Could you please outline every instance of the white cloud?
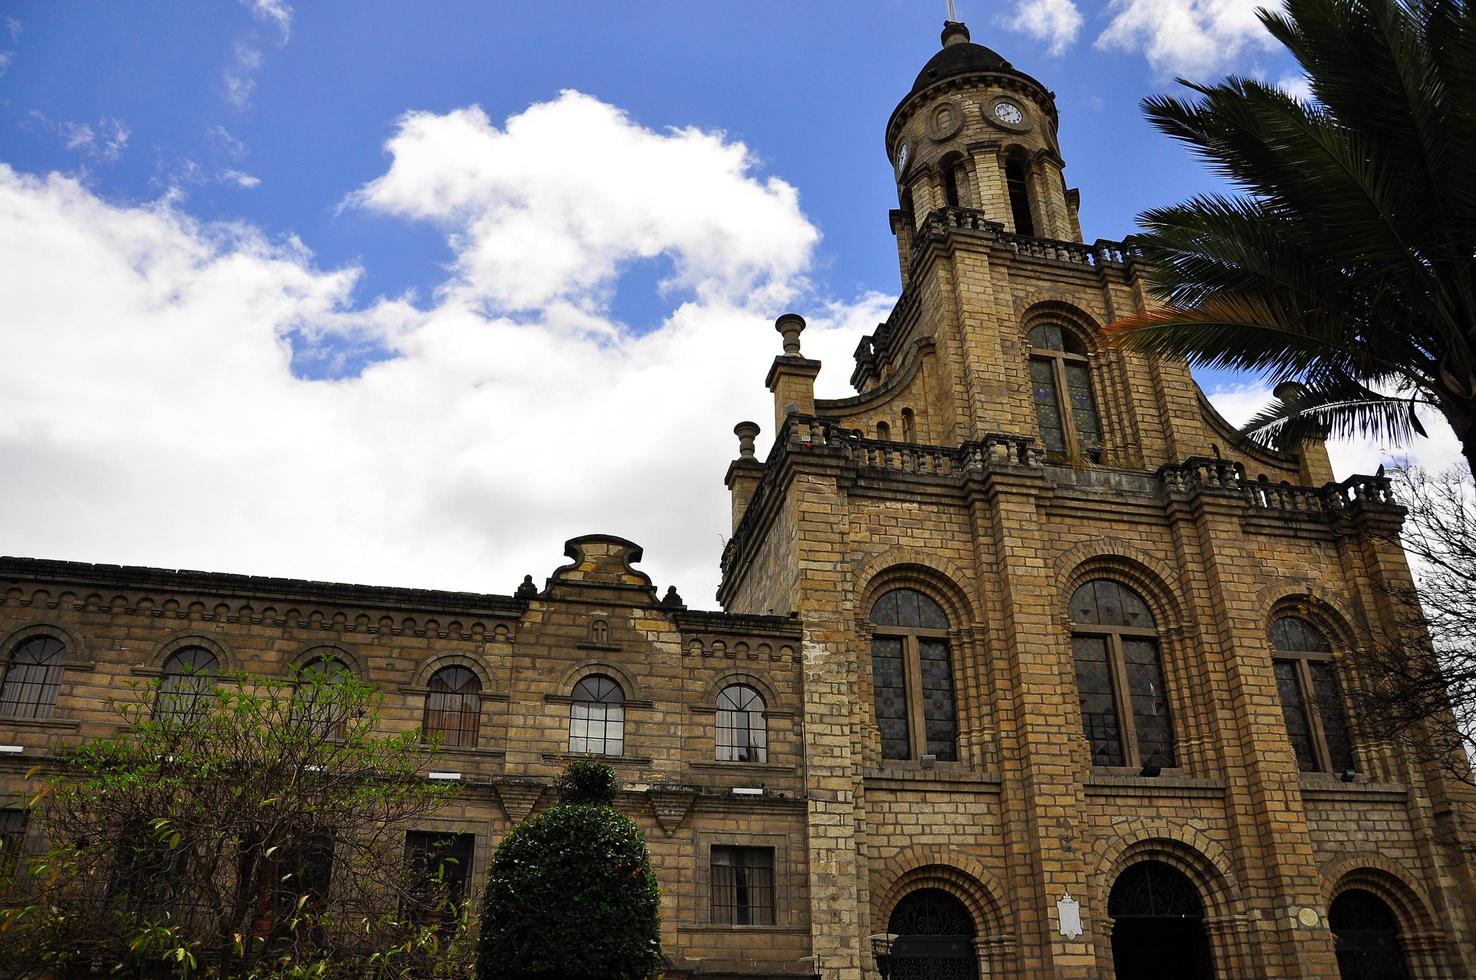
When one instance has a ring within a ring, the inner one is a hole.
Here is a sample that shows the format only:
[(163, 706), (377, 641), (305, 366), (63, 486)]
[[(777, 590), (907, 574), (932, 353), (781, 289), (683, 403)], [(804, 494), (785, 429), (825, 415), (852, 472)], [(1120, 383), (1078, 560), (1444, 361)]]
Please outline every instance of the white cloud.
[(1083, 23), (1083, 16), (1073, 0), (1019, 0), (1013, 15), (1003, 20), (1007, 27), (1048, 43), (1050, 54), (1057, 55), (1064, 53), (1074, 42)]
[(1195, 78), (1229, 67), (1247, 49), (1273, 50), (1278, 44), (1257, 20), (1256, 11), (1269, 5), (1269, 0), (1111, 0), (1108, 9), (1111, 20), (1096, 42), (1099, 48), (1143, 53), (1156, 73), (1163, 75), (1182, 75)]
[(523, 310), (566, 304), (585, 314), (601, 307), (623, 262), (662, 255), (670, 256), (675, 270), (663, 287), (692, 291), (703, 301), (785, 302), (799, 286), (819, 235), (799, 211), (797, 191), (781, 179), (757, 180), (750, 173), (754, 162), (743, 144), (725, 141), (722, 134), (683, 129), (659, 133), (634, 125), (620, 110), (579, 93), (565, 92), (555, 101), (533, 106), (497, 129), (477, 106), (448, 113), (407, 113), (387, 147), (394, 159), (389, 171), (356, 193), (349, 203), (388, 214), (436, 222), (447, 228), (457, 255), (457, 287), (502, 309)]
[(226, 100), (238, 108), (244, 108), (250, 105), (251, 97), (256, 85), (255, 74), (262, 64), (262, 54), (260, 49), (246, 42), (238, 41), (234, 47), (234, 60), (224, 75), (225, 95)]
[[(1420, 409), (1421, 423), (1429, 434), (1428, 438), (1418, 438), (1408, 446), (1396, 447), (1371, 438), (1331, 440), (1327, 445), (1336, 478), (1343, 479), (1356, 474), (1373, 474), (1381, 464), (1403, 462), (1437, 471), (1464, 464), (1460, 443), (1445, 419), (1433, 410)], [(1273, 399), (1270, 386), (1256, 383), (1218, 387), (1206, 393), (1224, 417), (1234, 425), (1244, 424)]]
[(277, 26), (281, 33), (282, 42), (289, 40), (293, 11), (291, 5), (283, 0), (242, 0), (258, 18), (271, 22)]
[(38, 110), (31, 110), (30, 116), (61, 139), (66, 149), (76, 152), (95, 162), (114, 162), (119, 159), (131, 135), (131, 131), (121, 120), (111, 117), (102, 117), (95, 125), (81, 122), (52, 120)]
[[(300, 243), (269, 241), (251, 227), (196, 223), (169, 197), (147, 208), (112, 205), (65, 176), (30, 177), (0, 166), (0, 343), (0, 536), (7, 553), (463, 589), (510, 592), (526, 572), (539, 581), (561, 562), (564, 539), (594, 530), (626, 535), (647, 547), (646, 569), (697, 605), (710, 607), (729, 506), (721, 475), (736, 452), (732, 423), (752, 417), (768, 432), (773, 411), (761, 380), (779, 344), (771, 319), (801, 294), (818, 235), (799, 210), (793, 187), (754, 175), (752, 155), (739, 143), (693, 129), (654, 133), (590, 98), (570, 93), (493, 128), (478, 111), (407, 117), (392, 142), (390, 170), (354, 199), (388, 214), (442, 222), (457, 249), (454, 277), (425, 309), (397, 299), (355, 303), (358, 268), (320, 269)], [(867, 295), (852, 303), (812, 304), (805, 352), (827, 358), (826, 386), (840, 394), (856, 337), (886, 315), (891, 298)], [(666, 256), (676, 271), (665, 316), (640, 333), (612, 321), (608, 304), (624, 266), (642, 256)], [(379, 344), (395, 353), (351, 378), (311, 381), (292, 375), (293, 354), (327, 360)]]
[(1304, 75), (1295, 74), (1282, 77), (1276, 84), (1276, 87), (1302, 102), (1311, 102), (1314, 98), (1309, 79)]
[(244, 189), (254, 189), (260, 185), (260, 179), (253, 175), (233, 169), (225, 169), (221, 174), (222, 181), (233, 184)]

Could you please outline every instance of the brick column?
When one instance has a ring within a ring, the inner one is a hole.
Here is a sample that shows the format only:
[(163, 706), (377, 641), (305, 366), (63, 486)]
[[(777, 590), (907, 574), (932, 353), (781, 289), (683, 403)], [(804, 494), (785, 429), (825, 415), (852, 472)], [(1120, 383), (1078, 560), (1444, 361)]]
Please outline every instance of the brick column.
[(1067, 644), (1060, 642), (1055, 628), (1056, 589), (1046, 556), (1048, 538), (1041, 526), (1035, 501), (1041, 490), (1040, 471), (1014, 467), (990, 474), (987, 484), (974, 490), (973, 510), (980, 551), (997, 555), (997, 600), (1003, 608), (1003, 649), (995, 654), (1005, 660), (1008, 682), (1000, 696), (1010, 700), (1003, 708), (1013, 720), (1001, 748), (1002, 808), (1006, 816), (1006, 846), (1010, 859), (1010, 886), (1023, 975), (1033, 977), (1084, 978), (1095, 976), (1095, 946), (1105, 922), (1105, 910), (1082, 907), (1084, 934), (1071, 940), (1062, 936), (1055, 918), (1055, 902), (1064, 892), (1080, 898), (1090, 894), (1078, 825), (1086, 809), (1076, 759), (1080, 727)]

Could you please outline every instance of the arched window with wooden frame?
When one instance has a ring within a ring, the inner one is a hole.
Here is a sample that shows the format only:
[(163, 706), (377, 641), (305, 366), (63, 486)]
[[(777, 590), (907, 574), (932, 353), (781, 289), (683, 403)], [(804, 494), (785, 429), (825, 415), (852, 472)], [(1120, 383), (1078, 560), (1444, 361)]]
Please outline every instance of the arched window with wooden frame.
[(762, 695), (754, 688), (744, 684), (732, 684), (723, 688), (717, 699), (716, 724), (717, 761), (763, 763), (767, 762), (767, 737), (766, 706)]
[(164, 661), (155, 712), (155, 718), (179, 723), (187, 721), (204, 708), (214, 689), (219, 670), (219, 657), (204, 646), (192, 645), (174, 650)]
[(481, 703), (481, 682), (472, 671), (462, 666), (445, 666), (436, 671), (428, 681), (422, 728), (422, 740), (428, 743), (438, 742), (442, 747), (475, 748), (478, 744)]
[(1031, 327), (1028, 333), (1030, 347), (1029, 368), (1033, 399), (1044, 449), (1049, 454), (1065, 457), (1084, 457), (1095, 460), (1101, 458), (1102, 434), (1091, 378), (1087, 348), (1073, 330), (1057, 322), (1044, 322)]
[(580, 680), (573, 689), (570, 707), (569, 736), (569, 753), (574, 754), (588, 754), (610, 756), (623, 756), (623, 742), (625, 713), (625, 692), (618, 682), (603, 674), (593, 674)]
[(1278, 693), (1287, 730), (1301, 771), (1347, 772), (1355, 768), (1353, 745), (1341, 692), (1336, 675), (1334, 648), (1322, 631), (1310, 621), (1296, 615), (1283, 615), (1273, 619), (1269, 634)]
[(947, 614), (936, 601), (916, 589), (900, 588), (884, 593), (871, 609), (873, 694), (877, 723), (880, 733), (883, 760), (914, 760), (928, 754), (938, 761), (957, 762), (957, 713)]
[(1142, 597), (1125, 585), (1109, 579), (1092, 579), (1075, 590), (1069, 602), (1072, 650), (1084, 733), (1090, 743), (1093, 766), (1172, 767), (1176, 765), (1175, 737), (1163, 680), (1158, 631), (1153, 617)]
[(49, 635), (38, 635), (21, 640), (10, 652), (0, 690), (0, 717), (19, 719), (48, 719), (52, 717), (63, 673), (66, 648), (62, 641)]

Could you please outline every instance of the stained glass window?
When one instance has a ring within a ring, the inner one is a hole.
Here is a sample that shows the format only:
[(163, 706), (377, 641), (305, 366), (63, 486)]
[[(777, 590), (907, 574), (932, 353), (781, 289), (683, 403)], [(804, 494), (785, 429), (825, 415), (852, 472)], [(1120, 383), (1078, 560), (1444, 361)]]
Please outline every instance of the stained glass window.
[(1031, 351), (1029, 370), (1032, 395), (1043, 446), (1048, 453), (1084, 455), (1095, 458), (1102, 446), (1102, 433), (1091, 382), (1086, 348), (1074, 332), (1056, 323), (1041, 323), (1031, 328), (1028, 334)]
[(1271, 623), (1269, 638), (1275, 655), (1274, 668), (1283, 714), (1299, 767), (1303, 771), (1346, 771), (1355, 769), (1354, 750), (1343, 700), (1337, 678), (1332, 645), (1323, 632), (1310, 622), (1298, 616), (1280, 616)]
[(1073, 594), (1067, 606), (1073, 626), (1072, 647), (1083, 728), (1091, 747), (1093, 765), (1173, 767), (1177, 764), (1174, 732), (1165, 688), (1155, 621), (1144, 600), (1135, 591), (1113, 580), (1099, 579), (1082, 584)]
[(927, 754), (939, 761), (957, 761), (957, 712), (955, 682), (948, 636), (948, 615), (934, 599), (914, 589), (894, 589), (886, 593), (873, 605), (871, 618), (875, 628), (872, 644), (872, 669), (877, 725), (881, 732), (883, 758), (904, 760)]

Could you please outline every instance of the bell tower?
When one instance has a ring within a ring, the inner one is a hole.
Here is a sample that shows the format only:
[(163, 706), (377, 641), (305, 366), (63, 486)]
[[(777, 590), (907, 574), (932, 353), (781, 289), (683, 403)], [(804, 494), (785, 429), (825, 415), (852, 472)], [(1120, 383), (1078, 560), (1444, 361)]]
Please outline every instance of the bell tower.
[(977, 211), (1008, 233), (1080, 242), (1076, 192), (1066, 189), (1057, 135), (1058, 117), (1053, 93), (989, 48), (973, 43), (965, 23), (947, 22), (942, 33), (942, 47), (919, 72), (912, 87), (891, 115), (886, 128), (886, 150), (897, 180), (899, 207), (891, 214), (904, 287), (909, 280), (911, 243), (923, 220), (937, 208), (952, 207)]

